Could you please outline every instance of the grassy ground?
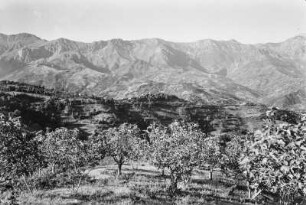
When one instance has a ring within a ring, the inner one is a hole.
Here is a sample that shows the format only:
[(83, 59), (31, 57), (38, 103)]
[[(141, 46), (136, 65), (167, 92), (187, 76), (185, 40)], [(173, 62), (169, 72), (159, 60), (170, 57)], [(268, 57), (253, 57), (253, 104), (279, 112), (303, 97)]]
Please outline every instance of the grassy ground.
[(78, 188), (65, 188), (50, 190), (36, 190), (31, 193), (27, 192), (22, 192), (17, 200), (22, 204), (55, 204), (53, 205), (62, 204), (120, 204), (124, 205), (133, 204), (154, 204), (159, 205), (176, 204), (180, 205), (189, 204), (226, 205), (247, 204), (242, 200), (246, 195), (246, 191), (242, 189), (237, 189), (230, 195), (228, 193), (232, 185), (230, 181), (223, 177), (220, 173), (216, 173), (213, 181), (209, 180), (208, 173), (204, 171), (194, 171), (191, 182), (187, 183), (180, 183), (179, 186), (182, 192), (176, 197), (170, 198), (167, 193), (167, 187), (169, 183), (169, 179), (160, 176), (161, 172), (154, 167), (147, 164), (129, 164), (123, 166), (123, 173), (121, 177), (116, 177), (116, 166), (113, 164), (100, 166), (88, 171), (89, 175), (96, 179), (94, 182), (82, 185)]

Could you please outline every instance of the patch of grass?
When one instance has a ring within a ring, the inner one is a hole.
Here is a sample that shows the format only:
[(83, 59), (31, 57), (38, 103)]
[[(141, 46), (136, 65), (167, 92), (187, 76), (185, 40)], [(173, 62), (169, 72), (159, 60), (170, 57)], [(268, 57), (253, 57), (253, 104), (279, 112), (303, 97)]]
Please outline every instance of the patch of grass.
[(43, 205), (50, 204), (121, 204), (125, 205), (134, 204), (162, 205), (167, 204), (171, 205), (176, 204), (192, 204), (196, 205), (201, 204), (213, 204), (230, 205), (243, 204), (243, 199), (246, 195), (246, 190), (242, 187), (238, 186), (230, 195), (228, 193), (233, 185), (229, 180), (222, 180), (222, 174), (216, 174), (213, 180), (209, 180), (205, 172), (197, 172), (192, 176), (192, 180), (187, 184), (180, 183), (179, 186), (181, 189), (180, 194), (173, 197), (169, 196), (167, 191), (169, 184), (169, 178), (160, 176), (160, 172), (155, 168), (150, 167), (149, 165), (141, 166), (141, 168), (133, 169), (131, 165), (127, 165), (123, 168), (123, 172), (122, 176), (118, 177), (112, 174), (116, 167), (112, 165), (110, 166), (102, 165), (88, 174), (96, 179), (93, 183), (83, 184), (78, 189), (64, 188), (58, 188), (51, 190), (39, 190), (32, 193), (24, 192), (20, 194), (19, 199), (20, 204), (39, 204)]

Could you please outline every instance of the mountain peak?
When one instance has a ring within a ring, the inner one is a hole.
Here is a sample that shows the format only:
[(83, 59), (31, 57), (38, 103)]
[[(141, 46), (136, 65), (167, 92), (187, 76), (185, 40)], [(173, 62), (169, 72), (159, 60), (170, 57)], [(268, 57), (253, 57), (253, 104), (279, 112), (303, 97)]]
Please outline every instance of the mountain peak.
[(78, 41), (71, 40), (66, 38), (60, 38), (56, 39), (49, 42), (64, 44), (86, 44), (86, 43)]
[(117, 43), (118, 42), (123, 42), (124, 40), (120, 38), (116, 38), (112, 39), (109, 41)]
[(285, 41), (305, 41), (306, 39), (306, 34), (300, 34), (296, 36), (288, 39)]
[(12, 39), (19, 40), (23, 40), (32, 39), (41, 40), (40, 38), (35, 35), (28, 33), (19, 33), (17, 34), (7, 35), (7, 37)]
[(33, 34), (25, 33), (21, 33), (17, 34), (8, 35), (4, 34), (0, 34), (0, 43), (1, 45), (10, 46), (8, 47), (12, 46), (16, 48), (19, 48), (23, 46), (31, 44), (35, 42), (37, 42), (43, 40)]
[(306, 33), (302, 33), (298, 35), (295, 37), (306, 38)]

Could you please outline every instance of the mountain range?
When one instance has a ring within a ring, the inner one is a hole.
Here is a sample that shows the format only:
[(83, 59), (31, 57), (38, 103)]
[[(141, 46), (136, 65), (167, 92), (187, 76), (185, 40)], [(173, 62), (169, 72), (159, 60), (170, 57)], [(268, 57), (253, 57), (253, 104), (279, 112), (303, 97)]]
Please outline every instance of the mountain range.
[(306, 108), (306, 35), (301, 35), (291, 38), (279, 43), (253, 44), (243, 44), (233, 40), (226, 41), (206, 40), (185, 43), (167, 41), (160, 39), (146, 39), (129, 41), (120, 39), (114, 39), (106, 41), (98, 41), (90, 43), (78, 42), (62, 38), (50, 41), (45, 40), (31, 34), (21, 33), (22, 34), (10, 35), (0, 34), (0, 80), (10, 80), (44, 86), (50, 88), (63, 89), (70, 92), (77, 92), (112, 97), (118, 99), (134, 97), (149, 93), (164, 93), (177, 96), (186, 100), (210, 104), (239, 104), (247, 102), (258, 103), (290, 109), (302, 110)]

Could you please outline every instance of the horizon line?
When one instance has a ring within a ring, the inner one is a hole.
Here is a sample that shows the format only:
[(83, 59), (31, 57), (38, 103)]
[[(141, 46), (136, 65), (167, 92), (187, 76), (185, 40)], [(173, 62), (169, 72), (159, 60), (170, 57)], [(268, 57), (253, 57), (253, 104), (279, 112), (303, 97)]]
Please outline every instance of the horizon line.
[(196, 43), (202, 41), (208, 40), (212, 41), (223, 42), (235, 41), (239, 43), (240, 44), (249, 45), (253, 45), (268, 44), (281, 43), (293, 38), (300, 37), (305, 37), (306, 39), (306, 33), (299, 33), (293, 36), (277, 42), (270, 42), (250, 43), (243, 43), (240, 41), (234, 38), (228, 39), (227, 40), (223, 39), (218, 39), (208, 38), (191, 41), (177, 41), (167, 40), (163, 38), (159, 37), (144, 38), (136, 39), (135, 39), (113, 38), (105, 40), (105, 39), (91, 41), (91, 42), (79, 40), (75, 40), (68, 38), (64, 37), (60, 37), (55, 39), (46, 39), (35, 34), (27, 32), (22, 32), (18, 33), (11, 33), (13, 34), (0, 33), (0, 35), (11, 36), (15, 36), (24, 34), (34, 36), (42, 40), (48, 41), (49, 42), (58, 40), (63, 39), (75, 42), (81, 43), (90, 44), (103, 41), (106, 42), (114, 40), (131, 41), (151, 40), (155, 39), (156, 40), (160, 40), (172, 43)]

